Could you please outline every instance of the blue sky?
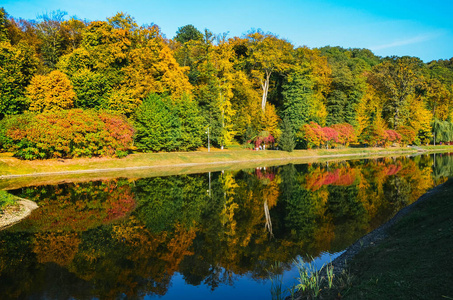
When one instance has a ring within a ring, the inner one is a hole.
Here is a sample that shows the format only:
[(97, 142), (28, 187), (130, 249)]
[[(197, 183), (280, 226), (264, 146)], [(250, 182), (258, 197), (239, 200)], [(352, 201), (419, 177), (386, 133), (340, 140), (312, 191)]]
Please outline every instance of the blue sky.
[(296, 46), (306, 45), (311, 48), (329, 45), (334, 46), (366, 48), (381, 56), (402, 55), (416, 56), (427, 62), (437, 59), (448, 59), (453, 57), (453, 0), (432, 0), (428, 1), (406, 0), (345, 0), (341, 1), (323, 0), (318, 1), (298, 0), (263, 0), (259, 1), (235, 0), (226, 1), (178, 0), (145, 1), (129, 0), (90, 1), (80, 0), (3, 0), (1, 4), (10, 15), (16, 18), (34, 19), (41, 14), (59, 9), (67, 12), (69, 16), (75, 15), (81, 19), (94, 20), (104, 20), (119, 11), (124, 11), (134, 17), (139, 25), (153, 23), (157, 24), (168, 38), (172, 38), (179, 27), (192, 24), (200, 30), (207, 28), (216, 34), (229, 32), (229, 37), (242, 35), (253, 28), (260, 28), (266, 32), (271, 32), (289, 40)]

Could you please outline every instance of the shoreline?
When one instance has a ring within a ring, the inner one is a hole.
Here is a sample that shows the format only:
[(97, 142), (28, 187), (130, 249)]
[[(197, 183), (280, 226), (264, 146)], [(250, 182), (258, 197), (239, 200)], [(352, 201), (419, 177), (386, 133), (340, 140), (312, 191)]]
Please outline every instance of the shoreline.
[(18, 198), (17, 204), (9, 206), (4, 209), (0, 215), (0, 231), (4, 230), (18, 223), (29, 216), (34, 210), (38, 208), (38, 205), (34, 202), (30, 200), (22, 198)]
[[(332, 261), (333, 273), (336, 276), (340, 276), (345, 271), (349, 273), (350, 264), (355, 262), (355, 257), (367, 250), (385, 243), (392, 236), (389, 232), (392, 228), (394, 226), (405, 217), (417, 211), (417, 207), (421, 204), (432, 199), (434, 200), (437, 195), (442, 193), (448, 181), (447, 181), (434, 187), (419, 197), (416, 201), (400, 210), (388, 221), (372, 231), (358, 239), (351, 245), (345, 249), (343, 253)], [(293, 297), (287, 296), (285, 300), (295, 299), (299, 300), (303, 298), (299, 291)], [(327, 277), (326, 270), (322, 269), (319, 276)], [(333, 295), (325, 295), (326, 299), (338, 299)], [(342, 290), (334, 292), (342, 292)]]
[[(255, 152), (245, 151), (216, 151), (212, 152), (156, 153), (143, 153), (130, 155), (129, 159), (107, 158), (80, 159), (34, 161), (22, 161), (10, 157), (7, 162), (0, 156), (0, 172), (3, 164), (18, 173), (0, 175), (0, 180), (28, 177), (38, 177), (83, 174), (138, 171), (144, 170), (163, 169), (208, 167), (226, 165), (235, 165), (245, 163), (275, 163), (282, 162), (286, 165), (290, 160), (299, 163), (311, 162), (325, 159), (348, 158), (367, 156), (371, 158), (393, 155), (400, 155), (419, 154), (436, 152), (440, 153), (453, 151), (453, 147), (437, 149), (433, 148), (405, 148), (387, 149), (365, 148), (338, 149), (298, 150), (289, 153), (281, 151), (275, 152), (271, 150)], [(32, 171), (25, 169), (24, 165), (31, 165)], [(66, 170), (75, 164), (76, 170)], [(230, 157), (215, 157), (219, 155), (227, 155)], [(123, 164), (119, 167), (111, 166), (116, 164)], [(359, 151), (361, 152), (343, 153), (349, 151)], [(164, 156), (163, 160), (158, 156)], [(59, 168), (62, 170), (52, 171)], [(150, 160), (144, 162), (139, 160)]]
[(388, 230), (398, 222), (402, 218), (412, 212), (416, 206), (423, 202), (428, 200), (441, 191), (445, 183), (443, 183), (431, 189), (421, 196), (414, 202), (398, 211), (392, 218), (372, 231), (360, 238), (351, 245), (345, 249), (343, 253), (332, 261), (332, 266), (333, 264), (335, 274), (339, 274), (348, 267), (348, 262), (363, 250), (367, 249), (369, 247), (374, 247), (378, 245), (388, 237)]
[[(24, 174), (2, 175), (0, 176), (0, 180), (3, 179), (26, 177), (34, 177), (58, 175), (80, 174), (89, 173), (115, 172), (118, 171), (141, 170), (156, 168), (192, 167), (225, 164), (225, 163), (232, 164), (247, 162), (257, 162), (255, 163), (264, 162), (275, 161), (298, 160), (304, 160), (326, 158), (330, 158), (375, 155), (387, 155), (396, 153), (394, 152), (384, 152), (380, 153), (374, 153), (372, 154), (368, 153), (358, 154), (360, 153), (344, 154), (321, 155), (313, 156), (287, 157), (288, 158), (266, 158), (250, 160), (232, 160), (227, 162), (221, 161), (214, 162), (190, 163), (184, 163), (169, 165), (157, 165), (139, 166), (116, 168), (92, 169), (83, 170), (65, 171), (34, 173)], [(413, 151), (402, 151), (397, 154), (414, 153)]]

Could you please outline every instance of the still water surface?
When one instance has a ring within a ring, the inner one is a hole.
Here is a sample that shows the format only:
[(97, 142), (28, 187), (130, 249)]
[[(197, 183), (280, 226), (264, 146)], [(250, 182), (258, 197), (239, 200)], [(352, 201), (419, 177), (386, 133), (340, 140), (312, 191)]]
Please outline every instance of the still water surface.
[(453, 156), (436, 154), (411, 157), (384, 158), (251, 169), (238, 171), (136, 179), (124, 179), (21, 188), (10, 193), (38, 202), (39, 207), (30, 217), (0, 234), (0, 299), (223, 299), (271, 299), (271, 281), (281, 280), (285, 290), (296, 283), (297, 272), (293, 265), (294, 259), (301, 257), (306, 261), (312, 256), (319, 266), (332, 259), (356, 240), (388, 220), (400, 209), (410, 204), (432, 187), (443, 182), (452, 174)]

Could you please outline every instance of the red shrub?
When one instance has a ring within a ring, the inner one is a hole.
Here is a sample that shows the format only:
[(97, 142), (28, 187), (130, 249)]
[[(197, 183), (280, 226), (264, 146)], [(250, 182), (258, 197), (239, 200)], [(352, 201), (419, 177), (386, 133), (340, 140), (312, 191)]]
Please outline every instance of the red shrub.
[[(1, 121), (6, 127), (6, 134), (9, 150), (14, 151), (16, 156), (27, 159), (63, 157), (67, 158), (83, 156), (107, 156), (124, 154), (132, 143), (133, 128), (123, 116), (87, 110), (75, 109), (35, 114), (27, 114), (26, 122), (18, 125), (25, 116), (14, 116), (6, 122)], [(19, 122), (13, 122), (15, 117)]]

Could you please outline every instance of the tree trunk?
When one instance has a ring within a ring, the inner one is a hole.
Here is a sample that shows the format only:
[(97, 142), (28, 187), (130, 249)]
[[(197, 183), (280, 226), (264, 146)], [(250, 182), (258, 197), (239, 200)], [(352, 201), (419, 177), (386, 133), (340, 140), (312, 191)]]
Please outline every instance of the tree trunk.
[(270, 235), (270, 237), (274, 237), (272, 228), (272, 224), (271, 220), (268, 206), (267, 199), (265, 199), (264, 204), (265, 220), (266, 220), (265, 227), (269, 231)]
[(261, 84), (263, 91), (262, 101), (261, 105), (262, 107), (262, 111), (265, 112), (265, 107), (267, 102), (267, 98), (269, 87), (270, 77), (271, 73), (270, 71), (266, 71), (266, 77), (264, 83), (262, 81)]

